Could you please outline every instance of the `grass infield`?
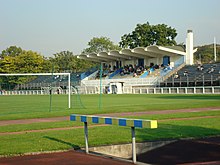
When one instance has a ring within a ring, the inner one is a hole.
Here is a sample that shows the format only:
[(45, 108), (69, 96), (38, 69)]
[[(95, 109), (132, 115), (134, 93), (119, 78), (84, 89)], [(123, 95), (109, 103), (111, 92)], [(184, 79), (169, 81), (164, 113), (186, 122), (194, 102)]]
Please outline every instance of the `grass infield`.
[[(105, 113), (126, 112), (150, 111), (159, 110), (173, 110), (193, 108), (216, 107), (220, 107), (220, 95), (175, 95), (171, 94), (167, 95), (161, 95), (157, 94), (151, 95), (141, 94), (143, 95), (102, 95), (101, 101), (98, 95), (82, 95), (81, 98), (82, 102), (86, 109), (81, 108), (77, 99), (76, 96), (72, 96), (72, 108), (68, 110), (68, 100), (67, 95), (52, 95), (52, 109), (49, 113), (50, 107), (50, 99), (48, 95), (39, 96), (35, 95), (31, 96), (0, 96), (0, 120), (20, 119), (33, 118), (42, 118), (60, 116), (67, 116), (73, 113), (80, 114), (101, 114)], [(99, 103), (101, 107), (99, 110)]]
[[(95, 114), (119, 112), (134, 112), (143, 111), (166, 110), (176, 110), (178, 113), (178, 109), (202, 108), (207, 107), (220, 107), (220, 95), (146, 95), (103, 95), (102, 100), (101, 109), (99, 109), (99, 95), (82, 95), (81, 99), (86, 109), (81, 109), (75, 100), (71, 100), (74, 104), (72, 109), (67, 109), (67, 96), (63, 95), (57, 95), (52, 97), (52, 111), (49, 113), (49, 96), (0, 96), (0, 120), (23, 119), (32, 118), (62, 116), (67, 116), (73, 113), (84, 114)], [(66, 150), (72, 148), (84, 147), (84, 136), (82, 128), (75, 128), (73, 127), (82, 125), (81, 123), (66, 121), (61, 122), (41, 123), (37, 123), (16, 125), (0, 126), (0, 132), (14, 132), (43, 129), (69, 127), (74, 129), (66, 130), (57, 130), (41, 132), (30, 132), (26, 133), (0, 136), (0, 156), (6, 156), (35, 152), (61, 150)], [(213, 118), (193, 118), (189, 120), (169, 120), (161, 122), (159, 121), (158, 129), (136, 129), (137, 142), (152, 140), (175, 139), (191, 137), (199, 137), (216, 136), (220, 135), (220, 110), (214, 111), (192, 112), (184, 113), (162, 114), (135, 116), (129, 116), (129, 118), (133, 118), (154, 119), (158, 120), (167, 119), (174, 119), (213, 116)], [(89, 128), (89, 146), (95, 146), (110, 144), (129, 143), (131, 142), (131, 133), (129, 127), (109, 126), (97, 127)]]
[[(50, 151), (59, 150), (66, 150), (72, 148), (77, 148), (84, 147), (84, 138), (83, 129), (74, 129), (70, 130), (56, 131), (41, 132), (27, 133), (15, 135), (8, 135), (0, 136), (0, 156), (7, 156), (34, 152)], [(182, 121), (167, 121), (159, 124), (158, 129), (136, 129), (136, 138), (137, 142), (147, 141), (152, 140), (157, 140), (176, 139), (192, 137), (197, 138), (201, 137), (214, 136), (220, 135), (220, 117), (212, 119), (206, 119), (208, 118), (201, 119)], [(131, 143), (131, 136), (130, 127), (105, 126), (107, 127), (97, 127), (89, 128), (89, 146), (98, 146), (103, 145), (114, 144)]]

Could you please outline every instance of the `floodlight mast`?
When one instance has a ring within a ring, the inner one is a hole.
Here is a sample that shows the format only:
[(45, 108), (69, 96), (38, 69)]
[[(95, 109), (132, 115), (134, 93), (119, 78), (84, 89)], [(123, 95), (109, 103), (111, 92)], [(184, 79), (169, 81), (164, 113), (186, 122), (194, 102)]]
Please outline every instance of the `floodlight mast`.
[(214, 36), (214, 60), (216, 63), (216, 38)]
[(70, 73), (17, 73), (7, 74), (1, 73), (0, 76), (29, 76), (44, 75), (52, 75), (50, 74), (57, 75), (67, 75), (68, 77), (68, 108), (71, 108), (71, 88), (70, 77)]

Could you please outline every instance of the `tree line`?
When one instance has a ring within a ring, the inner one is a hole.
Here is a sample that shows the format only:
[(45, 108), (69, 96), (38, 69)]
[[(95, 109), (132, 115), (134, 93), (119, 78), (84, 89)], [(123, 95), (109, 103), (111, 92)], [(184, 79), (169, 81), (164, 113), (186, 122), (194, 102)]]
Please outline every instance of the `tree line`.
[[(97, 63), (87, 61), (77, 58), (72, 52), (68, 51), (63, 51), (56, 53), (51, 57), (45, 57), (38, 53), (31, 50), (23, 50), (22, 48), (15, 46), (11, 46), (4, 50), (0, 54), (0, 73), (37, 73), (60, 72), (83, 72), (92, 67), (96, 66)], [(164, 24), (152, 25), (148, 22), (143, 24), (137, 24), (135, 28), (131, 33), (125, 34), (121, 37), (119, 44), (114, 44), (109, 38), (105, 37), (95, 37), (91, 39), (88, 43), (88, 47), (83, 50), (80, 54), (98, 53), (103, 51), (120, 50), (123, 48), (127, 48), (144, 47), (151, 45), (168, 46), (172, 46), (177, 45), (175, 39), (177, 35), (176, 29)], [(31, 79), (27, 77), (0, 77), (0, 83), (6, 83), (21, 84), (26, 82)], [(204, 49), (203, 51), (203, 47), (199, 47), (199, 55), (196, 54), (195, 58), (202, 57), (203, 61), (206, 62), (210, 60), (211, 56), (211, 52)]]
[[(57, 72), (63, 72), (67, 70), (71, 72), (75, 72), (84, 71), (94, 65), (93, 63), (79, 59), (73, 53), (69, 51), (64, 51), (54, 54), (53, 57), (45, 57), (39, 53), (28, 50), (23, 50), (21, 47), (11, 46), (0, 53), (0, 73), (28, 73), (51, 72), (51, 67)], [(151, 45), (164, 45), (168, 46), (172, 45), (176, 45), (175, 37), (178, 36), (175, 29), (164, 24), (152, 25), (148, 22), (143, 24), (137, 24), (136, 28), (131, 33), (123, 35), (118, 45), (113, 43), (109, 38), (105, 37), (95, 37), (91, 39), (88, 43), (88, 47), (83, 50), (81, 54), (98, 53), (103, 51), (118, 50), (124, 48), (145, 47)]]

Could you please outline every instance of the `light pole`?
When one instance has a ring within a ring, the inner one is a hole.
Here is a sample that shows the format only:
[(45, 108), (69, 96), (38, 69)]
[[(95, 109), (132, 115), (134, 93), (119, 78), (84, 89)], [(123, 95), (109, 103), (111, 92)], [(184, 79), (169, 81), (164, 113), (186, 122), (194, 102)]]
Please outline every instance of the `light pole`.
[(99, 102), (99, 110), (101, 110), (102, 100), (102, 78), (103, 68), (102, 64), (103, 66), (103, 62), (101, 62), (100, 67), (100, 73), (99, 71), (100, 75), (100, 89)]

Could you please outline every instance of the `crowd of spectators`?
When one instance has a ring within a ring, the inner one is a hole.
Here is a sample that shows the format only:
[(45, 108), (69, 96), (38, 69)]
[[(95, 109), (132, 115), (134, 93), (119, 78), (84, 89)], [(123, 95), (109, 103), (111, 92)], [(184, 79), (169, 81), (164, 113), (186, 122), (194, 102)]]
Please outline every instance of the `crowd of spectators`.
[[(159, 69), (160, 67), (160, 66), (156, 64), (155, 66), (152, 62), (150, 65), (151, 66), (145, 66), (147, 65), (143, 66), (133, 65), (131, 64), (123, 66), (125, 67), (118, 68), (115, 66), (111, 67), (111, 65), (104, 65), (103, 68), (102, 77), (105, 77), (116, 71), (119, 71), (119, 75), (121, 76), (130, 75), (134, 77), (140, 76), (142, 74), (147, 71), (150, 75), (155, 69)], [(96, 76), (96, 78), (99, 78), (100, 76), (100, 72), (99, 70)], [(114, 69), (111, 69), (112, 68)]]
[[(204, 69), (204, 66), (201, 64), (200, 63), (197, 67), (197, 71), (199, 72), (211, 74), (216, 70), (217, 65), (215, 64), (208, 68)], [(185, 71), (184, 69), (183, 76), (187, 76), (185, 77), (189, 76), (189, 72), (187, 69)], [(176, 79), (180, 77), (177, 71), (174, 75), (174, 79), (175, 77)], [(220, 75), (220, 71), (219, 69), (219, 73)]]
[(133, 77), (141, 76), (140, 75), (147, 71), (150, 75), (155, 69), (159, 69), (159, 65), (155, 65), (152, 63), (151, 62), (150, 66), (146, 66), (146, 64), (143, 68), (143, 66), (139, 66), (135, 65), (134, 66), (130, 64), (131, 65), (125, 65), (122, 69), (120, 73), (121, 76), (126, 75), (131, 75), (132, 73)]

